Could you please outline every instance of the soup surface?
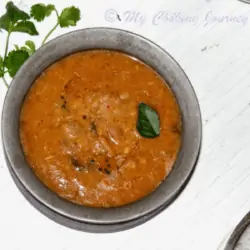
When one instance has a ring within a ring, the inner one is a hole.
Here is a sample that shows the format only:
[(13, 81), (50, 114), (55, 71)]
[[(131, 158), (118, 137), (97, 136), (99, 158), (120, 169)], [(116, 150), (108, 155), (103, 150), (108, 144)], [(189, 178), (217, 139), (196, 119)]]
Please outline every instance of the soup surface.
[[(181, 118), (176, 100), (162, 78), (153, 70), (139, 61), (119, 52), (98, 50), (77, 53), (64, 58), (48, 68), (36, 81), (30, 90), (24, 102), (20, 120), (20, 138), (27, 161), (38, 177), (45, 185), (60, 196), (75, 203), (96, 207), (116, 207), (136, 201), (153, 191), (170, 172), (176, 159), (180, 146)], [(136, 127), (138, 116), (138, 105), (142, 102), (157, 110), (160, 120), (160, 135), (154, 138), (145, 138), (141, 136)]]

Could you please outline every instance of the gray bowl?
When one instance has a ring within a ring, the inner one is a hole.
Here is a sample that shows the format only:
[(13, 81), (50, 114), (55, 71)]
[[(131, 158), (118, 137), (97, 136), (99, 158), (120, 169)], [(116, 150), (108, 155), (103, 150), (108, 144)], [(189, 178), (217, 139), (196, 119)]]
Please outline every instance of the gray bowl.
[(250, 0), (238, 0), (244, 3), (248, 3), (249, 5), (250, 1)]
[[(230, 236), (226, 244), (225, 250), (237, 250), (235, 249), (241, 250), (239, 249), (246, 250), (250, 250), (249, 241), (250, 237), (248, 233), (249, 233), (250, 225), (250, 212), (248, 212), (241, 220), (235, 228), (231, 235)], [(247, 230), (247, 234), (242, 240), (241, 237), (246, 234), (245, 233)]]
[[(151, 218), (160, 212), (174, 200), (185, 186), (194, 169), (199, 153), (202, 133), (200, 108), (195, 93), (188, 78), (176, 61), (165, 51), (152, 42), (136, 34), (123, 30), (108, 28), (90, 28), (66, 34), (51, 41), (41, 48), (30, 58), (26, 61), (13, 80), (5, 99), (2, 116), (2, 131), (3, 145), (6, 161), (15, 182), (26, 198), (39, 210), (48, 217), (61, 224), (72, 228), (89, 232), (114, 232), (124, 230), (140, 224)], [(175, 165), (170, 174), (154, 192), (139, 201), (122, 207), (104, 209), (86, 207), (74, 204), (61, 198), (47, 188), (35, 175), (26, 162), (19, 139), (19, 117), (24, 98), (35, 80), (46, 68), (58, 60), (70, 54), (85, 50), (102, 48), (121, 51), (138, 58), (156, 70), (168, 83), (176, 97), (181, 111), (183, 128), (181, 148)]]

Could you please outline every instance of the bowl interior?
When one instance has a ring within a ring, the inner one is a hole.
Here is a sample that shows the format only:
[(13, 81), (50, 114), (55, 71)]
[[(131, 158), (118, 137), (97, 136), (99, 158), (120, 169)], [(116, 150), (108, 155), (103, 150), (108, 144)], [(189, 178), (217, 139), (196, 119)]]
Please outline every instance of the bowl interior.
[[(3, 144), (6, 155), (11, 166), (18, 179), (32, 196), (54, 211), (74, 220), (100, 224), (114, 224), (132, 220), (150, 213), (156, 209), (171, 202), (178, 194), (184, 186), (193, 171), (199, 152), (201, 140), (201, 118), (200, 111), (197, 99), (193, 89), (187, 77), (181, 68), (171, 56), (161, 48), (152, 42), (136, 34), (122, 30), (107, 28), (91, 28), (69, 33), (53, 40), (41, 48), (30, 58), (25, 63), (16, 75), (6, 96), (2, 117), (2, 132)], [(24, 99), (35, 79), (49, 66), (55, 62), (68, 55), (77, 52), (90, 49), (110, 49), (124, 52), (133, 56), (139, 59), (154, 69), (165, 79), (172, 90), (176, 98), (180, 108), (182, 117), (182, 142), (177, 160), (170, 174), (154, 192), (142, 199), (134, 203), (122, 207), (105, 209), (86, 207), (74, 204), (59, 197), (48, 189), (35, 175), (26, 162), (19, 139), (19, 121), (20, 113)]]

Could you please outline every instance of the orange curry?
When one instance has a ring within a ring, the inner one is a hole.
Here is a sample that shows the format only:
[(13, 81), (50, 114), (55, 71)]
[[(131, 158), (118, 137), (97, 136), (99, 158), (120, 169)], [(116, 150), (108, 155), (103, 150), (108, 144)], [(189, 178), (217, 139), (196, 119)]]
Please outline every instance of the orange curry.
[[(155, 71), (141, 62), (123, 53), (103, 50), (94, 50), (73, 54), (57, 62), (51, 66), (39, 77), (31, 88), (24, 102), (20, 120), (20, 134), (22, 146), (28, 163), (40, 180), (50, 189), (63, 198), (82, 205), (97, 207), (116, 207), (133, 202), (152, 192), (170, 172), (176, 159), (180, 147), (181, 133), (181, 121), (179, 109), (176, 100), (164, 81)], [(138, 116), (138, 105), (142, 101), (158, 112), (160, 120), (160, 135), (154, 138), (145, 138), (140, 135), (136, 127)]]

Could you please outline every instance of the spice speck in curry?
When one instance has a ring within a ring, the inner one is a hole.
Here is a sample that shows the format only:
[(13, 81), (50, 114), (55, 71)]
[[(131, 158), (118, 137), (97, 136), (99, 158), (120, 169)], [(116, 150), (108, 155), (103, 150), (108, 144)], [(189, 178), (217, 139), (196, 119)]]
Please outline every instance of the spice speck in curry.
[(42, 182), (50, 189), (62, 197), (74, 203), (95, 207), (116, 207), (131, 203), (144, 197), (157, 188), (168, 175), (172, 169), (180, 147), (181, 135), (181, 119), (178, 105), (172, 93), (162, 78), (152, 69), (138, 60), (119, 52), (100, 50), (93, 50), (73, 54), (57, 62), (48, 68), (35, 82), (24, 101), (20, 121), (20, 138), (28, 163)]

